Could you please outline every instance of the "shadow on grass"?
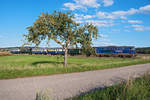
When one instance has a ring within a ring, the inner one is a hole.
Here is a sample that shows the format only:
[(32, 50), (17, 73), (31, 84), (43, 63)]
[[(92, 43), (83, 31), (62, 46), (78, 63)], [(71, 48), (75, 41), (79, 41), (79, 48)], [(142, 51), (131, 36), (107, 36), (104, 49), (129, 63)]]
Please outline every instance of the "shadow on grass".
[(63, 62), (51, 61), (36, 61), (38, 62), (33, 62), (32, 65), (45, 64), (51, 64), (55, 65), (59, 64), (63, 64)]
[[(42, 64), (48, 64), (57, 65), (64, 64), (64, 62), (60, 61), (36, 61), (38, 62), (33, 62), (32, 65), (37, 66), (35, 65)], [(69, 63), (66, 64), (70, 65), (71, 64), (75, 64), (77, 66), (84, 67), (86, 67), (80, 64), (72, 63), (67, 62)]]

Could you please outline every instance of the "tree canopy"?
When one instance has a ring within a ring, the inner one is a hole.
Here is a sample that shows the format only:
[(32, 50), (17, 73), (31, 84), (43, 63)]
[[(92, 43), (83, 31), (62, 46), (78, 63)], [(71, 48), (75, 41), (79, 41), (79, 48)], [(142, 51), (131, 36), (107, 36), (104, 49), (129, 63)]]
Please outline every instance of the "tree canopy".
[(97, 27), (91, 24), (86, 24), (80, 28), (81, 33), (80, 31), (81, 34), (80, 35), (79, 42), (81, 45), (82, 50), (85, 55), (86, 53), (86, 56), (89, 56), (94, 53), (94, 51), (92, 47), (92, 39), (97, 39), (98, 35), (98, 31)]
[[(40, 44), (42, 40), (47, 40), (49, 44), (50, 39), (54, 40), (57, 43), (63, 47), (65, 51), (64, 60), (64, 65), (67, 66), (67, 56), (68, 48), (72, 46), (78, 44), (76, 43), (81, 43), (85, 49), (87, 47), (90, 45), (91, 45), (92, 39), (93, 38), (97, 37), (97, 33), (98, 31), (96, 27), (91, 24), (86, 24), (83, 26), (81, 26), (74, 21), (74, 15), (70, 14), (72, 13), (70, 12), (63, 13), (58, 11), (54, 11), (52, 14), (46, 13), (42, 13), (42, 15), (38, 17), (38, 19), (34, 22), (32, 26), (27, 27), (28, 32), (25, 36), (28, 42), (33, 43), (37, 45), (39, 45)], [(84, 44), (85, 43), (89, 45), (87, 46), (82, 44)]]

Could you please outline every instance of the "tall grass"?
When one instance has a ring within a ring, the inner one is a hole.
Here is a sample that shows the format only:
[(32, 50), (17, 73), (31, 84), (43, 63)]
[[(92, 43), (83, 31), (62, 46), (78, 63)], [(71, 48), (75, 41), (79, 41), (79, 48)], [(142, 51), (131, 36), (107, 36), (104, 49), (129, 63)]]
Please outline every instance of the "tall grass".
[(68, 57), (68, 67), (64, 68), (63, 65), (63, 57), (53, 56), (27, 55), (13, 55), (9, 56), (0, 56), (0, 79), (5, 79), (30, 76), (42, 75), (46, 75), (64, 73), (79, 72), (84, 71), (95, 70), (99, 69), (112, 68), (125, 66), (139, 64), (149, 63), (150, 61), (150, 59), (146, 59), (141, 57), (131, 58), (107, 58), (91, 57), (85, 58), (87, 57), (75, 57), (77, 56), (72, 57)]
[(44, 91), (46, 92), (38, 91), (36, 94), (35, 100), (53, 100), (52, 97), (52, 95), (51, 97), (48, 90)]
[(146, 74), (148, 75), (145, 75), (141, 78), (135, 79), (137, 80), (132, 80), (132, 79), (127, 81), (127, 82), (119, 84), (119, 85), (112, 86), (104, 89), (102, 90), (98, 90), (85, 94), (81, 96), (69, 99), (67, 100), (150, 100), (150, 75)]

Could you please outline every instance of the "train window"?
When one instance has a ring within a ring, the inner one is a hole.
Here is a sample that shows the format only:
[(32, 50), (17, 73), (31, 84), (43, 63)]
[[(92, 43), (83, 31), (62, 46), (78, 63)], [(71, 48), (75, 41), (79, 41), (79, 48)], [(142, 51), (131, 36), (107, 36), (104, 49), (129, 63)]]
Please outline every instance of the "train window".
[(97, 50), (101, 50), (101, 48), (97, 48)]
[(98, 48), (101, 50), (103, 50), (103, 48)]

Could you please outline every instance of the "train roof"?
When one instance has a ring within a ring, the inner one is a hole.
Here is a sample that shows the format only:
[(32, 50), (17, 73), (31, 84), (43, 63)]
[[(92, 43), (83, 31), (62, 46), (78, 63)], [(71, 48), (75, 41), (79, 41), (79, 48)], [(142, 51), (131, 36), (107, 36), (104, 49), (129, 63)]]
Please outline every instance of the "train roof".
[(98, 47), (93, 47), (96, 48), (136, 48), (133, 46), (100, 46)]

